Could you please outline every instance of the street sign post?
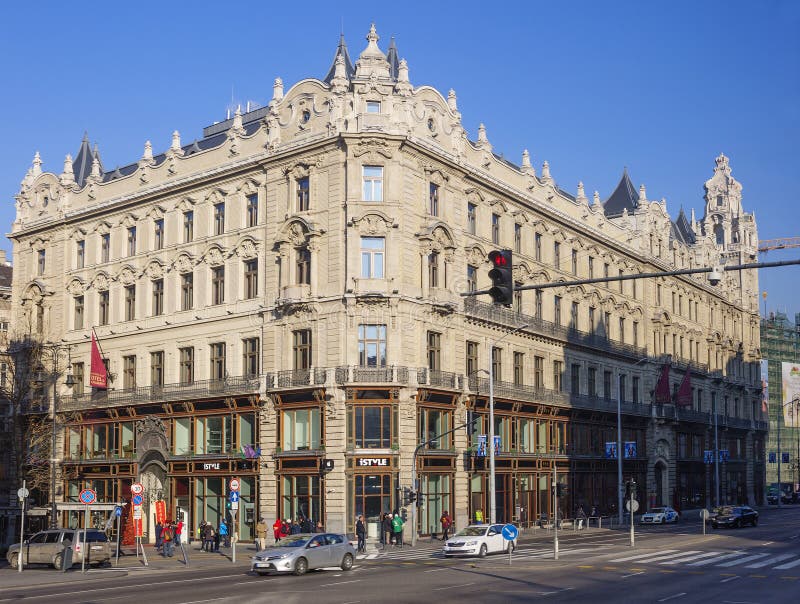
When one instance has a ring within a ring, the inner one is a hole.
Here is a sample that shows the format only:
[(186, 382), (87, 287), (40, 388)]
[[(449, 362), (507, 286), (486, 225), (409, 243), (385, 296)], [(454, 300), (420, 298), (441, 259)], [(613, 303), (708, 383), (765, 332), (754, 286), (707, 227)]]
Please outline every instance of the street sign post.
[[(23, 483), (23, 487), (18, 491), (18, 495), (20, 498), (21, 511), (20, 532), (20, 547), (17, 564), (18, 568), (18, 572), (22, 572), (24, 564), (23, 548), (24, 542), (25, 509), (25, 502), (28, 495), (28, 490), (26, 487), (26, 482), (24, 479)], [(19, 495), (24, 492), (24, 496)]]
[(83, 489), (79, 494), (79, 500), (85, 504), (85, 518), (84, 522), (81, 567), (82, 573), (86, 573), (86, 559), (89, 555), (89, 551), (87, 545), (87, 536), (89, 525), (89, 517), (90, 505), (96, 502), (96, 492), (90, 489)]
[(708, 510), (704, 508), (704, 509), (701, 510), (700, 515), (702, 521), (703, 531), (703, 535), (706, 535), (706, 522), (710, 515)]
[(240, 482), (238, 478), (232, 478), (229, 482), (229, 487), (230, 491), (236, 491), (238, 492), (240, 488)]
[(143, 493), (144, 489), (143, 485), (140, 483), (133, 483), (131, 486), (131, 493), (135, 495), (139, 495)]
[(507, 546), (509, 557), (509, 566), (512, 562), (512, 554), (514, 547), (514, 540), (517, 539), (519, 532), (516, 526), (512, 524), (506, 524), (502, 529), (501, 533), (504, 539), (504, 540), (508, 542)]

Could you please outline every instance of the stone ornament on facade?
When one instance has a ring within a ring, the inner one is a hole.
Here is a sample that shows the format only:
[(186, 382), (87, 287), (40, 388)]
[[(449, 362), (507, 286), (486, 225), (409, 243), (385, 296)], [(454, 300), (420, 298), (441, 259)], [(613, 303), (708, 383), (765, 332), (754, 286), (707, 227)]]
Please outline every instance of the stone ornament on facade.
[(149, 280), (157, 280), (163, 278), (165, 271), (165, 267), (159, 260), (153, 260), (148, 263), (143, 272), (144, 276), (145, 274)]
[(356, 227), (362, 235), (379, 235), (386, 234), (390, 228), (398, 228), (399, 224), (383, 212), (373, 210), (366, 212), (359, 217), (351, 218), (350, 226)]
[(74, 279), (69, 282), (66, 289), (68, 293), (72, 296), (78, 296), (83, 294), (85, 287), (83, 283), (78, 279)]
[(257, 257), (258, 252), (257, 245), (253, 239), (248, 238), (241, 241), (234, 249), (234, 251), (239, 258), (244, 259), (251, 259)]
[(125, 286), (128, 286), (134, 284), (136, 280), (136, 270), (132, 267), (126, 264), (119, 272), (117, 276), (118, 281)]
[(182, 274), (191, 272), (194, 267), (194, 260), (187, 254), (182, 254), (177, 257), (173, 263), (173, 266), (177, 272)]
[(110, 279), (106, 273), (100, 272), (95, 276), (91, 282), (91, 286), (100, 291), (105, 291), (109, 289)]
[(361, 139), (355, 146), (352, 151), (352, 155), (356, 158), (369, 154), (371, 159), (380, 156), (386, 159), (390, 159), (393, 157), (393, 153), (388, 143), (385, 141), (378, 139)]
[(202, 257), (202, 258), (208, 265), (213, 266), (219, 266), (225, 263), (224, 262), (225, 254), (221, 248), (215, 245), (209, 248)]

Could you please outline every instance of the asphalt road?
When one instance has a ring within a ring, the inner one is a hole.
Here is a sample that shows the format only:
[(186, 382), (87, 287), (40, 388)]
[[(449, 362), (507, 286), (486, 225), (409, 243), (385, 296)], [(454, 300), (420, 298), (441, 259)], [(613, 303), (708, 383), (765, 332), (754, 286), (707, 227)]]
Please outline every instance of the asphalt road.
[(560, 560), (552, 560), (552, 534), (543, 533), (522, 542), (509, 567), (507, 556), (499, 555), (480, 560), (443, 559), (437, 555), (438, 544), (388, 552), (370, 560), (362, 560), (353, 571), (324, 570), (301, 577), (287, 576), (257, 577), (241, 564), (198, 562), (185, 569), (181, 564), (159, 570), (105, 570), (82, 576), (71, 574), (68, 578), (52, 570), (26, 570), (26, 584), (4, 587), (20, 580), (10, 568), (0, 569), (0, 602), (94, 602), (196, 604), (211, 602), (272, 602), (309, 604), (387, 602), (395, 603), (500, 602), (661, 603), (709, 603), (736, 604), (797, 602), (800, 597), (800, 506), (764, 512), (757, 528), (711, 531), (703, 537), (700, 521), (685, 521), (675, 526), (637, 527), (635, 548), (630, 548), (626, 531), (560, 532)]

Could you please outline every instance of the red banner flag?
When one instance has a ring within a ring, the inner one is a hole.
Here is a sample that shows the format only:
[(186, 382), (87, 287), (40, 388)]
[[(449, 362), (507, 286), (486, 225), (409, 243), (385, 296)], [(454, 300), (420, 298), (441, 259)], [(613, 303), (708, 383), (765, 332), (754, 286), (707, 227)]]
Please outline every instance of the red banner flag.
[(107, 389), (107, 371), (100, 352), (95, 336), (93, 331), (91, 339), (91, 355), (90, 378), (90, 386), (94, 388)]
[(656, 403), (668, 403), (672, 402), (669, 381), (669, 364), (665, 364), (663, 367), (661, 376), (656, 386), (654, 397)]
[(690, 378), (691, 367), (687, 367), (685, 375), (677, 391), (675, 403), (678, 406), (691, 407), (693, 402), (692, 399), (692, 394)]

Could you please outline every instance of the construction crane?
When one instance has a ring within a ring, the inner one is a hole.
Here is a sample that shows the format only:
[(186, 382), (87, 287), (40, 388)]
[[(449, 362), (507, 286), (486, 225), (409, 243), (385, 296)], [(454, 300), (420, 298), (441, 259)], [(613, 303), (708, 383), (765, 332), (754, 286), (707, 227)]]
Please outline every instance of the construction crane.
[(766, 252), (773, 250), (795, 248), (800, 247), (800, 237), (789, 237), (785, 238), (781, 238), (759, 241), (758, 246), (758, 252)]

